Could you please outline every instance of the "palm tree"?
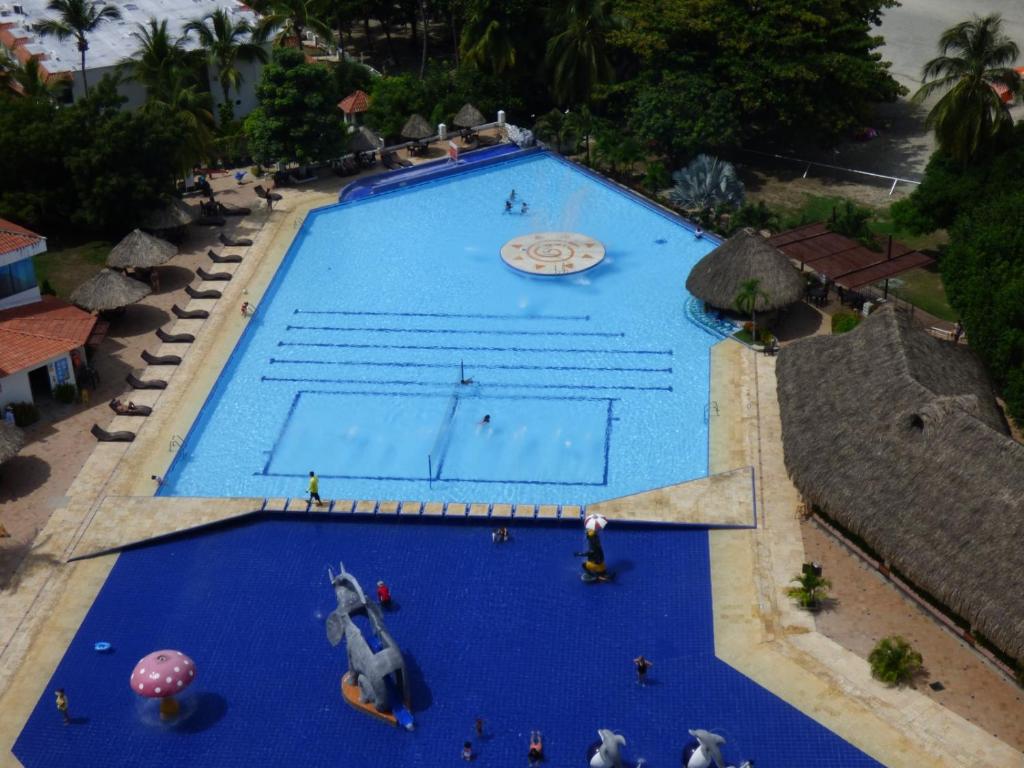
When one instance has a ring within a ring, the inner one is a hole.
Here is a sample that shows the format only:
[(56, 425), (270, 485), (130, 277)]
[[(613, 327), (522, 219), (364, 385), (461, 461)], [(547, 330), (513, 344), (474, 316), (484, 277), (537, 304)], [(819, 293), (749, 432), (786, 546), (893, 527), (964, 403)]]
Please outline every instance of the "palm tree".
[(1001, 83), (1015, 96), (1021, 91), (1021, 77), (1010, 66), (1018, 57), (1019, 47), (1002, 32), (1002, 18), (997, 13), (982, 18), (976, 16), (945, 31), (938, 42), (941, 55), (925, 64), (922, 77), (923, 85), (912, 98), (919, 103), (936, 92), (945, 92), (928, 114), (927, 125), (933, 128), (940, 148), (965, 165), (984, 143), (1013, 122), (993, 86)]
[(751, 332), (752, 338), (755, 344), (757, 340), (756, 315), (756, 306), (759, 300), (768, 301), (768, 296), (760, 288), (760, 281), (756, 278), (741, 282), (740, 291), (734, 299), (735, 308), (741, 313), (750, 314), (752, 327)]
[(796, 600), (801, 608), (813, 609), (826, 597), (831, 585), (830, 581), (822, 577), (812, 568), (808, 568), (799, 575), (790, 580), (798, 585), (787, 589), (787, 595)]
[(502, 12), (502, 4), (493, 0), (472, 0), (467, 9), (460, 42), (462, 58), (484, 70), (498, 74), (515, 66), (517, 55), (516, 44), (508, 15)]
[(184, 28), (185, 37), (194, 32), (200, 44), (206, 52), (210, 62), (217, 70), (218, 81), (222, 90), (223, 102), (228, 113), (233, 114), (230, 97), (232, 87), (237, 91), (242, 81), (242, 75), (237, 66), (239, 62), (267, 62), (269, 57), (263, 46), (267, 39), (268, 29), (258, 29), (245, 20), (235, 23), (226, 9), (219, 9), (202, 18), (191, 21)]
[(121, 12), (116, 6), (107, 4), (103, 5), (94, 4), (88, 0), (51, 0), (46, 8), (57, 14), (59, 18), (43, 20), (36, 25), (36, 31), (45, 36), (51, 35), (62, 41), (71, 37), (75, 38), (81, 58), (81, 67), (84, 91), (88, 94), (88, 86), (86, 74), (86, 53), (89, 47), (87, 35), (97, 30), (104, 22), (121, 19)]
[(745, 193), (745, 189), (732, 164), (702, 153), (696, 157), (686, 168), (676, 171), (672, 176), (675, 185), (668, 195), (671, 201), (690, 211), (705, 211), (721, 205), (741, 206)]
[(139, 24), (132, 35), (139, 45), (130, 58), (124, 60), (121, 65), (128, 73), (127, 77), (143, 85), (147, 93), (147, 100), (167, 101), (172, 91), (172, 84), (178, 80), (186, 60), (186, 54), (179, 40), (175, 40), (168, 31), (166, 20), (158, 21), (151, 17), (147, 25)]
[(901, 685), (910, 681), (917, 673), (921, 669), (923, 660), (921, 654), (913, 649), (907, 640), (899, 636), (889, 636), (881, 640), (870, 653), (868, 659), (873, 677), (890, 685)]
[(309, 29), (330, 40), (334, 35), (328, 23), (320, 16), (321, 4), (318, 0), (254, 0), (249, 4), (261, 17), (256, 26), (256, 35), (268, 37), (273, 30), (280, 30), (275, 42), (282, 46), (292, 37), (296, 38), (298, 47), (302, 50), (304, 30)]
[(209, 92), (200, 90), (187, 71), (178, 69), (166, 83), (166, 91), (160, 96), (149, 100), (144, 108), (155, 111), (164, 110), (175, 121), (181, 125), (185, 140), (176, 158), (179, 169), (184, 176), (192, 168), (208, 159), (214, 143), (214, 121), (212, 111), (212, 100)]
[(48, 80), (36, 58), (29, 58), (23, 64), (9, 54), (6, 48), (0, 47), (0, 89), (12, 88), (26, 97), (51, 99), (65, 85), (65, 81), (57, 80)]
[(551, 11), (551, 28), (562, 30), (548, 40), (545, 62), (551, 72), (551, 90), (557, 102), (563, 106), (588, 102), (595, 85), (612, 80), (614, 71), (607, 52), (606, 35), (614, 26), (609, 0), (560, 0)]
[(566, 111), (566, 129), (576, 135), (577, 144), (582, 141), (586, 149), (587, 165), (591, 166), (591, 137), (597, 126), (597, 122), (586, 103), (578, 109)]

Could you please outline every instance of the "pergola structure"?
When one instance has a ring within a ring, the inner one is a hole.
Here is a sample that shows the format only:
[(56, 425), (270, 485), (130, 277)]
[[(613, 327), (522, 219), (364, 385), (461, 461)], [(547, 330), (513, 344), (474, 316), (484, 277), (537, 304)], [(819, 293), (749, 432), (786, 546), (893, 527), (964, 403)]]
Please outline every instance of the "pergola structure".
[(880, 250), (876, 251), (853, 239), (829, 230), (825, 223), (813, 223), (773, 235), (768, 241), (792, 259), (799, 262), (802, 270), (805, 266), (847, 289), (853, 289), (887, 280), (908, 270), (933, 264), (934, 258), (889, 238), (879, 242)]

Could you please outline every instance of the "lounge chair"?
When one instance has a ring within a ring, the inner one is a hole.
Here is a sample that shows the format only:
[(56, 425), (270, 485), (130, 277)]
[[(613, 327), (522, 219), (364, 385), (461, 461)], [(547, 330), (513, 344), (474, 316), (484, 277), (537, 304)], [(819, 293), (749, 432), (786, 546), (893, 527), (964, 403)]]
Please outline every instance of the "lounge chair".
[(153, 355), (146, 350), (144, 350), (140, 356), (148, 365), (179, 365), (181, 362), (181, 357), (176, 355), (167, 355), (159, 356)]
[(217, 299), (222, 297), (222, 292), (215, 289), (197, 290), (188, 285), (185, 289), (188, 296), (195, 299)]
[(269, 192), (261, 185), (255, 185), (254, 190), (258, 198), (266, 200), (279, 201), (283, 199), (279, 193)]
[(169, 334), (161, 328), (156, 330), (156, 335), (162, 342), (169, 343), (191, 343), (195, 341), (195, 335), (186, 333)]
[(128, 431), (121, 431), (109, 432), (94, 424), (90, 431), (96, 439), (101, 442), (132, 442), (135, 438), (135, 433)]
[(136, 405), (130, 402), (127, 405), (116, 398), (109, 402), (109, 406), (116, 414), (126, 416), (135, 416), (144, 417), (152, 414), (152, 409), (150, 406)]
[(238, 263), (242, 262), (243, 258), (242, 256), (237, 254), (221, 255), (218, 254), (212, 250), (208, 250), (208, 256), (213, 263)]
[(381, 153), (381, 161), (385, 168), (392, 170), (402, 167), (401, 165), (397, 163), (393, 154), (389, 152), (390, 153)]
[(175, 304), (173, 305), (171, 310), (174, 315), (180, 319), (205, 319), (209, 317), (209, 311), (200, 309), (194, 310), (184, 310)]
[(314, 181), (318, 178), (316, 174), (313, 174), (309, 176), (300, 178), (295, 176), (294, 174), (288, 174), (288, 180), (290, 184), (296, 185), (300, 185)]
[(167, 382), (162, 380), (141, 380), (131, 373), (126, 376), (126, 382), (135, 389), (157, 389), (161, 390), (167, 388)]
[(232, 279), (232, 274), (227, 272), (207, 273), (202, 267), (196, 268), (196, 273), (203, 281), (228, 281)]
[(253, 241), (248, 238), (242, 238), (234, 239), (230, 238), (223, 233), (220, 232), (219, 239), (222, 244), (229, 247), (247, 247), (252, 245)]
[(243, 216), (251, 213), (251, 209), (247, 207), (242, 207), (230, 205), (227, 205), (218, 201), (216, 205), (219, 213), (223, 216)]
[(226, 223), (226, 219), (222, 216), (200, 216), (196, 221), (197, 224), (209, 226), (224, 226)]

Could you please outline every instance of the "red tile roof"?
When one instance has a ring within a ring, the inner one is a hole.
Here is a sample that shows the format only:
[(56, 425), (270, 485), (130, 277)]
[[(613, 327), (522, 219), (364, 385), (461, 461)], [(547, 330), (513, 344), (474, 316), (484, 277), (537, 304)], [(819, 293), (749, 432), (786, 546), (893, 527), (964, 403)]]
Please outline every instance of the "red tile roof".
[(352, 114), (366, 111), (369, 107), (369, 97), (363, 90), (356, 90), (338, 103), (338, 108), (342, 111), (348, 114)]
[(6, 376), (35, 366), (84, 344), (91, 334), (97, 318), (70, 304), (52, 297), (44, 297), (42, 301), (0, 311), (0, 376)]
[(0, 219), (0, 255), (37, 244), (42, 242), (45, 238), (8, 220)]

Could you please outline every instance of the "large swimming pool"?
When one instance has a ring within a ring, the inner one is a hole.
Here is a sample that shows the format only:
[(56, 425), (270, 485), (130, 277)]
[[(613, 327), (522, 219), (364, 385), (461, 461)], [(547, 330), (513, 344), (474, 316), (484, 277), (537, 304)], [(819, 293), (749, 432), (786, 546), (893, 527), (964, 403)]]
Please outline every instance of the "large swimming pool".
[[(167, 495), (274, 497), (302, 495), (311, 469), (319, 473), (324, 498), (382, 498), (533, 503), (589, 503), (706, 475), (709, 348), (716, 339), (685, 319), (685, 275), (715, 243), (697, 239), (679, 221), (554, 156), (540, 152), (313, 212), (307, 219), (174, 462), (160, 493)], [(596, 268), (576, 275), (537, 277), (515, 271), (501, 261), (500, 250), (508, 241), (546, 231), (577, 232), (603, 243), (608, 255)], [(517, 205), (507, 214), (504, 203), (514, 188)]]

